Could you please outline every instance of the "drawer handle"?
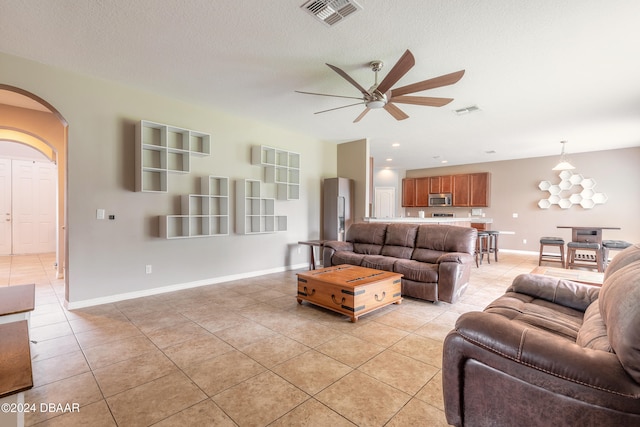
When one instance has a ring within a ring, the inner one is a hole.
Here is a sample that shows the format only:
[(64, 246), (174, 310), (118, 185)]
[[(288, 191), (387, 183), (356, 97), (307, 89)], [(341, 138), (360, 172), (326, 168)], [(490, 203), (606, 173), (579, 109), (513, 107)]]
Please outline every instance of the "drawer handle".
[(382, 296), (382, 298), (378, 298), (378, 294), (375, 294), (375, 300), (378, 302), (380, 302), (384, 300), (386, 296), (386, 292), (383, 291)]
[(315, 289), (311, 289), (313, 290), (310, 292), (308, 292), (308, 290), (306, 286), (304, 288), (304, 292), (309, 296), (313, 296), (315, 293)]
[(332, 300), (336, 305), (340, 305), (344, 304), (344, 303), (346, 299), (343, 297), (341, 302), (338, 302), (335, 297), (335, 294), (332, 294)]

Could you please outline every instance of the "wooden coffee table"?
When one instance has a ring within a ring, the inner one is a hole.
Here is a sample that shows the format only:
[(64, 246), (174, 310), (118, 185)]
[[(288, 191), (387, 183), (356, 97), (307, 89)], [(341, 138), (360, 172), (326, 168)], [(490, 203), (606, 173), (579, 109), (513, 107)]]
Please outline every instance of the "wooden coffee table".
[(393, 303), (400, 304), (402, 300), (401, 293), (401, 274), (346, 264), (298, 273), (298, 293), (297, 300), (299, 304), (305, 301), (348, 316), (355, 322), (362, 315)]
[(603, 282), (604, 273), (575, 269), (568, 269), (542, 266), (538, 266), (531, 271), (532, 274), (537, 274), (582, 283), (595, 286), (602, 286)]

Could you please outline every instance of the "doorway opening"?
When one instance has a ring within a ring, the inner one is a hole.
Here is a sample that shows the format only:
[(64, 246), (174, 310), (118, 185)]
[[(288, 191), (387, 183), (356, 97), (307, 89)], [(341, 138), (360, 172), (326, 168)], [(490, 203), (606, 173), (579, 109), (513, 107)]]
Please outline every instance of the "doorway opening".
[[(67, 208), (66, 204), (67, 182), (68, 123), (60, 113), (49, 103), (36, 95), (22, 89), (0, 83), (0, 140), (4, 141), (11, 145), (16, 144), (21, 144), (40, 152), (46, 161), (40, 164), (48, 163), (58, 166), (47, 172), (43, 169), (33, 173), (38, 177), (41, 172), (45, 181), (50, 180), (55, 181), (55, 192), (50, 203), (55, 203), (55, 245), (57, 278), (65, 278), (65, 298), (68, 302), (68, 268), (67, 235), (66, 231), (67, 219)], [(20, 193), (30, 191), (28, 185), (21, 189)], [(17, 163), (29, 169), (28, 163)], [(5, 216), (6, 212), (0, 212), (0, 215)], [(15, 215), (12, 215), (11, 221), (15, 220)], [(46, 197), (51, 197), (52, 193), (48, 193)], [(6, 223), (6, 217), (0, 219)]]

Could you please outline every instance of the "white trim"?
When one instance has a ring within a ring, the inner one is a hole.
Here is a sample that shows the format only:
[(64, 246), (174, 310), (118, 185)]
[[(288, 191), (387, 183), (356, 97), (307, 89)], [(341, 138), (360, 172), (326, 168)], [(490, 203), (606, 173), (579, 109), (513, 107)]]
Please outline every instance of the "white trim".
[(112, 303), (125, 300), (149, 296), (182, 290), (221, 283), (275, 273), (299, 269), (308, 268), (308, 262), (300, 264), (238, 274), (207, 279), (142, 290), (138, 291), (79, 301), (71, 302), (64, 301), (65, 309), (72, 310), (98, 305)]

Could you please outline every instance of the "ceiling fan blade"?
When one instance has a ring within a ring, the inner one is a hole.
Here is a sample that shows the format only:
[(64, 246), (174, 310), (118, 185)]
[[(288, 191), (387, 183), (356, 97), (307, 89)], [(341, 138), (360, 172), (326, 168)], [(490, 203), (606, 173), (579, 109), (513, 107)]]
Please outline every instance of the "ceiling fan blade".
[(331, 97), (344, 98), (353, 99), (357, 99), (362, 100), (362, 98), (360, 97), (343, 96), (339, 95), (326, 94), (309, 92), (301, 91), (297, 91), (297, 90), (293, 92), (304, 94), (314, 95)]
[(354, 121), (353, 123), (356, 123), (360, 121), (370, 110), (371, 109), (367, 107)]
[(325, 110), (319, 111), (314, 113), (314, 114), (318, 114), (336, 110), (345, 108), (357, 105), (361, 105), (366, 103), (364, 102), (365, 101), (353, 104), (343, 106)]
[(440, 87), (453, 84), (459, 81), (465, 73), (465, 70), (455, 72), (419, 82), (391, 90), (391, 97), (403, 95)]
[(397, 120), (403, 120), (408, 118), (409, 116), (396, 106), (394, 104), (388, 103), (384, 106), (384, 109), (388, 112)]
[(415, 61), (414, 57), (410, 51), (406, 50), (402, 57), (400, 58), (378, 86), (377, 90), (384, 94), (401, 78), (415, 65)]
[(345, 72), (339, 68), (330, 64), (325, 64), (337, 73), (354, 86), (365, 96), (366, 96), (371, 94), (364, 88), (359, 84)]
[(388, 101), (398, 103), (411, 104), (425, 106), (437, 107), (441, 107), (450, 103), (454, 99), (452, 98), (426, 97), (416, 96), (394, 96)]

